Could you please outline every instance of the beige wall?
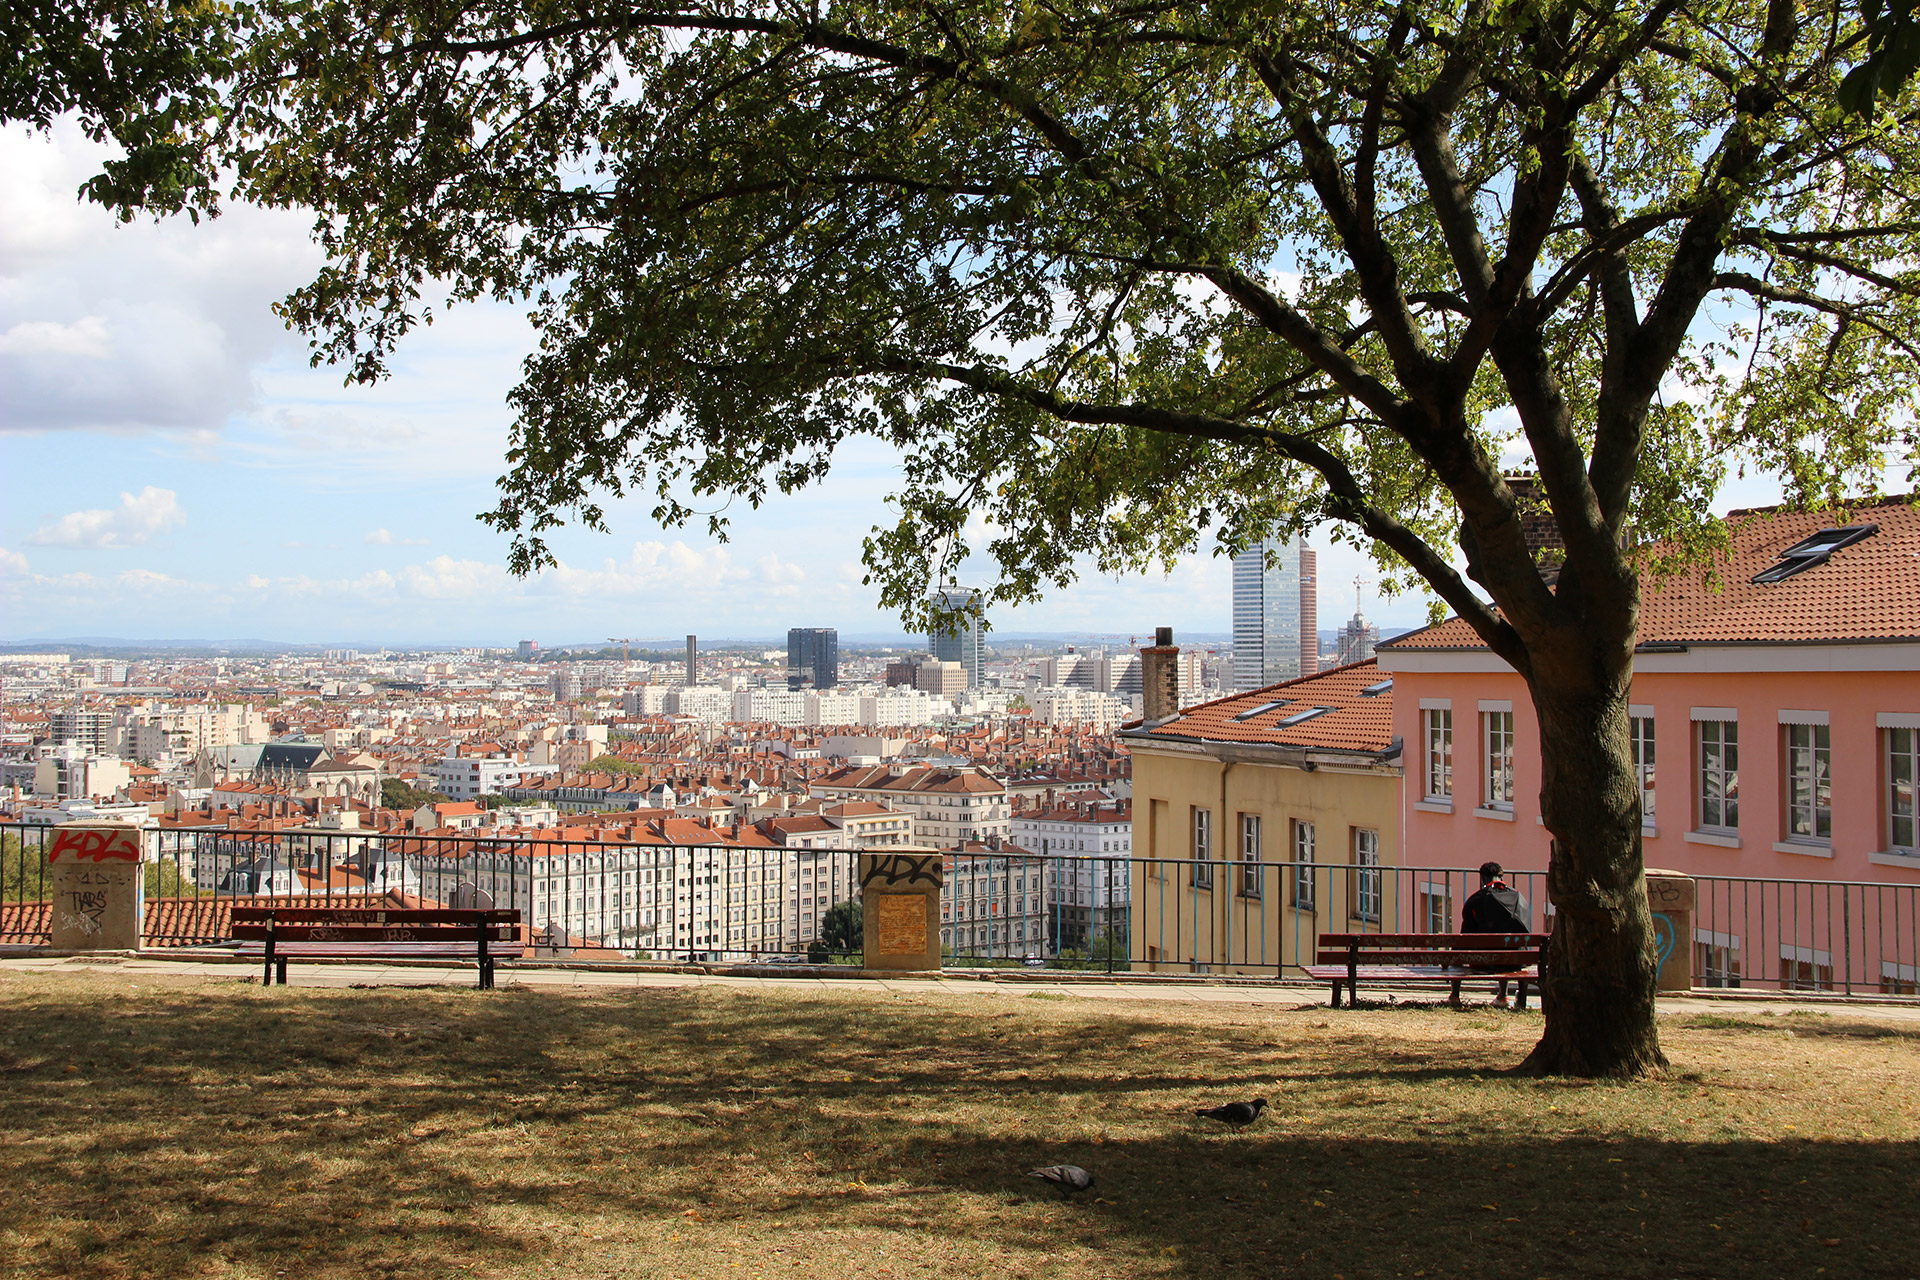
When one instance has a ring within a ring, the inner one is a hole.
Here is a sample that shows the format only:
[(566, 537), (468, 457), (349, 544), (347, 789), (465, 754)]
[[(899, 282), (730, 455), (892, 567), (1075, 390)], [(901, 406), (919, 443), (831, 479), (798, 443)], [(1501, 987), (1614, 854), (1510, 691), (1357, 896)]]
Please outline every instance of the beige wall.
[[(1154, 860), (1134, 865), (1132, 954), (1150, 970), (1261, 973), (1307, 962), (1320, 932), (1379, 931), (1407, 918), (1392, 874), (1380, 875), (1378, 920), (1359, 919), (1361, 888), (1357, 874), (1324, 870), (1353, 864), (1356, 830), (1373, 831), (1383, 868), (1399, 860), (1399, 766), (1320, 764), (1312, 770), (1256, 758), (1253, 750), (1228, 748), (1221, 754), (1172, 754), (1133, 745), (1134, 857)], [(1213, 859), (1238, 861), (1242, 854), (1242, 816), (1260, 818), (1262, 871), (1257, 895), (1244, 892), (1243, 877), (1216, 866), (1211, 890), (1193, 886), (1194, 808), (1211, 812)], [(1312, 823), (1315, 842), (1312, 901), (1296, 905), (1291, 867), (1294, 857), (1294, 833), (1298, 823)]]

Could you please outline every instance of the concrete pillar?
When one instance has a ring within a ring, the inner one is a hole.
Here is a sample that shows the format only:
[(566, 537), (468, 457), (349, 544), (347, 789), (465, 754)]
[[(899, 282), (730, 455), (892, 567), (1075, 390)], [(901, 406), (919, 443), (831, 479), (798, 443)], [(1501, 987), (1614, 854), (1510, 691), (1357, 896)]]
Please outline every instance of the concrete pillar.
[(1693, 938), (1691, 924), (1696, 898), (1696, 886), (1692, 877), (1677, 872), (1649, 869), (1645, 873), (1650, 910), (1653, 914), (1655, 942), (1659, 965), (1656, 990), (1662, 992), (1684, 992), (1692, 988)]
[(861, 853), (860, 864), (863, 907), (863, 964), (867, 970), (938, 972), (941, 968), (940, 905), (945, 859), (942, 853)]
[(142, 836), (139, 827), (121, 823), (66, 823), (57, 827), (47, 847), (47, 863), (52, 886), (50, 942), (53, 949), (78, 951), (135, 950), (140, 942)]

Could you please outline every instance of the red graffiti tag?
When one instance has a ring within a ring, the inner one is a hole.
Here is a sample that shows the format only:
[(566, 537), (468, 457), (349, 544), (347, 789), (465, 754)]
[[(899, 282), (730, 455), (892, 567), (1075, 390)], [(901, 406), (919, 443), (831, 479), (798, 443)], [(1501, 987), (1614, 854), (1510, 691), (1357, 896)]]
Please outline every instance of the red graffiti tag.
[(107, 861), (139, 862), (141, 855), (139, 832), (132, 828), (110, 829), (58, 830), (47, 852), (48, 863), (65, 861), (97, 863)]

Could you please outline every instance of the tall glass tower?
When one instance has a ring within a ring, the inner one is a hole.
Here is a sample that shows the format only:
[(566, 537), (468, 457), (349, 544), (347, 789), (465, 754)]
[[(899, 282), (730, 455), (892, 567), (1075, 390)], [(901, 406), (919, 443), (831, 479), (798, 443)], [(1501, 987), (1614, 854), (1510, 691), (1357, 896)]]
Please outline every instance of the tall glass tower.
[(977, 589), (955, 586), (940, 588), (934, 599), (945, 609), (958, 612), (962, 617), (947, 630), (935, 630), (929, 637), (930, 650), (934, 660), (959, 663), (965, 672), (967, 689), (981, 688), (984, 649), (982, 637), (982, 595)]
[(838, 661), (837, 628), (790, 628), (788, 638), (788, 685), (790, 689), (829, 689), (838, 685)]
[(1235, 691), (1245, 691), (1318, 672), (1316, 553), (1299, 539), (1280, 541), (1266, 539), (1233, 558), (1233, 663)]

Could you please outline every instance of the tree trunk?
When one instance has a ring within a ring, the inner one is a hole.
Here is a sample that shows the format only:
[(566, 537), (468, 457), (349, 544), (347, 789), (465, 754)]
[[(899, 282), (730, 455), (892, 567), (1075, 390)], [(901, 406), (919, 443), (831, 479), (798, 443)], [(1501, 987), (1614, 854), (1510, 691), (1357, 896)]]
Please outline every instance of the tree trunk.
[(1547, 892), (1555, 910), (1542, 997), (1546, 1031), (1521, 1068), (1536, 1073), (1630, 1078), (1660, 1071), (1667, 1065), (1659, 1045), (1654, 1000), (1658, 966), (1644, 879), (1639, 789), (1633, 768), (1628, 734), (1630, 666), (1593, 684), (1587, 678), (1562, 682), (1536, 668), (1532, 692), (1540, 726), (1543, 817), (1551, 839)]

